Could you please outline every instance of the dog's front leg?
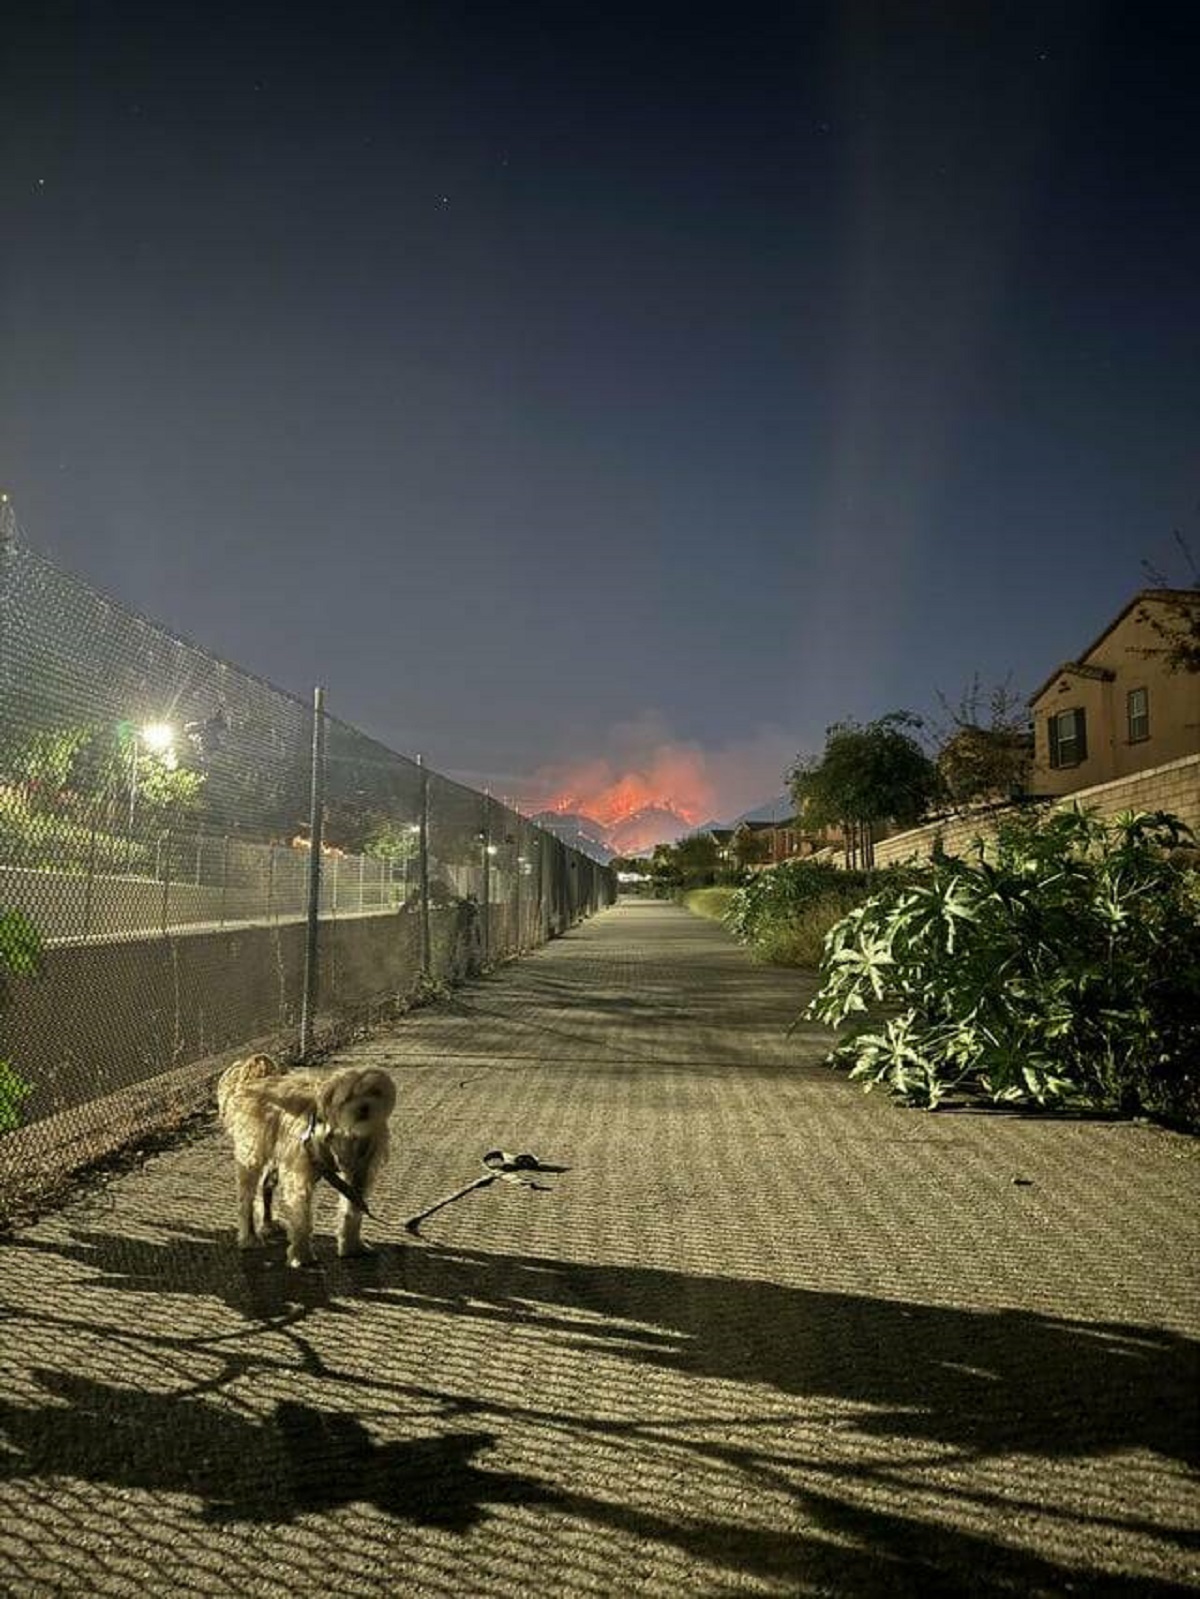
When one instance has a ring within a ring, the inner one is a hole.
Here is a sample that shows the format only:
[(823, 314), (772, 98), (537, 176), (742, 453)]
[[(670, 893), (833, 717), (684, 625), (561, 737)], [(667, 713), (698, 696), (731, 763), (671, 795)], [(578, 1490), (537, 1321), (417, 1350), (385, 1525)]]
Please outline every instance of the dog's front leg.
[(316, 1264), (316, 1258), (311, 1239), (312, 1231), (311, 1208), (305, 1205), (296, 1215), (289, 1217), (288, 1234), (288, 1264), (292, 1267), (302, 1267)]
[(337, 1248), (339, 1257), (345, 1257), (371, 1253), (370, 1246), (361, 1240), (363, 1212), (349, 1200), (343, 1197), (339, 1199), (337, 1233)]
[(288, 1237), (288, 1264), (294, 1268), (315, 1264), (316, 1258), (312, 1245), (313, 1211), (314, 1194), (311, 1182), (287, 1173), (281, 1184), (282, 1210)]

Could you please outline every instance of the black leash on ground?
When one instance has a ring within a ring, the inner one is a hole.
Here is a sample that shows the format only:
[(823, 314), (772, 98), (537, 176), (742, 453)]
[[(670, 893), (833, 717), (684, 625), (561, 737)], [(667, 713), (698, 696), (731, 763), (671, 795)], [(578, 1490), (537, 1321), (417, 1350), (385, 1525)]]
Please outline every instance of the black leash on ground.
[(547, 1186), (533, 1181), (532, 1173), (562, 1173), (570, 1168), (546, 1164), (530, 1153), (513, 1154), (502, 1150), (490, 1150), (482, 1156), (483, 1174), (410, 1218), (405, 1223), (405, 1230), (416, 1237), (419, 1233), (420, 1224), (436, 1212), (476, 1190), (489, 1185), (499, 1179), (530, 1187), (536, 1190), (547, 1191)]

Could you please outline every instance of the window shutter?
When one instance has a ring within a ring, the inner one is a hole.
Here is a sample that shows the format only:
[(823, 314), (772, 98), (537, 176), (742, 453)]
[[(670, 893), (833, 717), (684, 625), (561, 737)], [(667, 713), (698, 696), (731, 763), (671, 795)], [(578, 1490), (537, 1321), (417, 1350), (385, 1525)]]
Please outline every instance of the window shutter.
[(1084, 708), (1076, 709), (1075, 719), (1076, 761), (1083, 762), (1087, 757), (1086, 724), (1086, 714)]
[(1060, 764), (1057, 716), (1052, 713), (1047, 717), (1046, 723), (1049, 745), (1049, 763), (1051, 768), (1057, 768)]

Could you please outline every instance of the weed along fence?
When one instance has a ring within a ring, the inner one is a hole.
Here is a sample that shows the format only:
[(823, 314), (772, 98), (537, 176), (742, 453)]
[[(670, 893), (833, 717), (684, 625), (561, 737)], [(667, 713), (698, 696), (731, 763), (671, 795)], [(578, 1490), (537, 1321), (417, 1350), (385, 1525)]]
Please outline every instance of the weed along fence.
[(251, 1044), (289, 1050), (347, 1035), (370, 1021), (401, 1010), (436, 983), (455, 983), (556, 936), (616, 897), (613, 874), (505, 806), (387, 748), (326, 711), (319, 694), (309, 703), (203, 651), (110, 600), (30, 549), (10, 525), (0, 531), (0, 1154), (0, 1209), (8, 1189), (100, 1155), (137, 1133), (163, 1127), (204, 1103), (218, 1065)]

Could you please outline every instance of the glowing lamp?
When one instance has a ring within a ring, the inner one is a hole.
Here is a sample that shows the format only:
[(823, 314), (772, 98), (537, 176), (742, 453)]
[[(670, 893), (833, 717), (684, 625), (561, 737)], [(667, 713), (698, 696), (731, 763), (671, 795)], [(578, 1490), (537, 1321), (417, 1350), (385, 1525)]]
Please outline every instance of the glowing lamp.
[(141, 729), (140, 736), (147, 749), (156, 754), (163, 754), (171, 748), (174, 742), (175, 730), (169, 723), (151, 723)]

